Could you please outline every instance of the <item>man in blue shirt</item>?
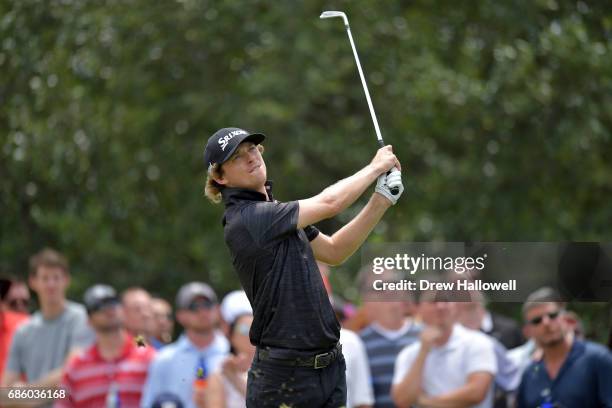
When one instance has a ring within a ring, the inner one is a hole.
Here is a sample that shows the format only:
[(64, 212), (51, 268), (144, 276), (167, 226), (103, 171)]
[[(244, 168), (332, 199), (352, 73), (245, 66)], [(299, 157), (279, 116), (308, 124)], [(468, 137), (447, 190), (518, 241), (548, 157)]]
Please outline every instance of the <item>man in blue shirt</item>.
[(186, 329), (176, 342), (166, 346), (158, 353), (150, 366), (146, 383), (143, 392), (141, 404), (142, 408), (151, 408), (156, 397), (163, 393), (171, 393), (178, 397), (185, 408), (195, 408), (195, 401), (198, 391), (194, 386), (197, 374), (204, 375), (209, 374), (217, 369), (225, 355), (229, 352), (229, 344), (225, 337), (216, 328), (218, 321), (218, 307), (216, 294), (209, 285), (199, 282), (192, 282), (181, 287), (176, 298), (177, 320)]
[(563, 304), (559, 301), (559, 297), (552, 289), (542, 288), (530, 295), (523, 307), (523, 313), (526, 323), (526, 332), (529, 337), (533, 338), (542, 351), (542, 358), (530, 364), (523, 375), (517, 397), (517, 408), (531, 408), (535, 407), (548, 408), (569, 408), (612, 407), (612, 354), (603, 346), (587, 341), (576, 340), (573, 333), (564, 316)]

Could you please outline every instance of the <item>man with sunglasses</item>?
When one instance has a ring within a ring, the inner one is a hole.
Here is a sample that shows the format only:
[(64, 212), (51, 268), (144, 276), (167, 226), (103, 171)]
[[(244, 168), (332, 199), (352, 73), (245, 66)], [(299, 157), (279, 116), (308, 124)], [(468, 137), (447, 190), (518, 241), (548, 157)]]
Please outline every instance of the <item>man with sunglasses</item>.
[(107, 285), (98, 284), (88, 288), (84, 295), (84, 303), (87, 310), (90, 325), (95, 333), (95, 344), (70, 360), (66, 366), (60, 386), (66, 392), (66, 396), (57, 400), (53, 408), (74, 408), (107, 407), (138, 408), (140, 403), (142, 388), (146, 379), (148, 367), (155, 353), (154, 348), (137, 346), (124, 327), (124, 312), (119, 298), (114, 288)]
[(194, 381), (199, 374), (204, 376), (217, 370), (222, 361), (229, 351), (229, 343), (223, 334), (217, 329), (219, 309), (216, 294), (210, 286), (201, 282), (191, 282), (181, 287), (176, 298), (176, 314), (177, 320), (185, 329), (183, 334), (174, 342), (161, 349), (152, 363), (144, 390), (141, 404), (142, 408), (150, 408), (158, 395), (165, 392), (175, 394), (180, 400), (185, 408), (196, 408), (194, 399), (199, 392)]
[(564, 305), (555, 291), (549, 288), (541, 288), (529, 296), (523, 307), (526, 334), (533, 339), (542, 351), (541, 359), (531, 363), (523, 374), (517, 397), (517, 408), (541, 407), (546, 408), (568, 408), (579, 407), (583, 408), (612, 407), (612, 355), (605, 347), (591, 342), (576, 339), (571, 326), (565, 317)]

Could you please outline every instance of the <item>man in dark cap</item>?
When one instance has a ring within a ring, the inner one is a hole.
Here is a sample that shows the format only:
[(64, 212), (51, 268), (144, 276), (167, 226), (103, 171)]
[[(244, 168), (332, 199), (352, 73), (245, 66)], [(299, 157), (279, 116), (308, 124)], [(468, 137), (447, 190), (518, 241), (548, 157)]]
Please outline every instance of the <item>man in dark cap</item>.
[[(264, 135), (237, 128), (223, 128), (209, 138), (203, 155), (208, 174), (205, 192), (210, 200), (217, 203), (223, 200), (226, 209), (223, 219), (225, 239), (231, 253), (233, 263), (243, 287), (253, 307), (254, 319), (250, 332), (250, 340), (258, 348), (248, 379), (247, 406), (276, 406), (338, 407), (346, 404), (345, 364), (338, 341), (340, 327), (326, 292), (315, 260), (333, 265), (340, 264), (358, 249), (389, 207), (396, 203), (403, 190), (398, 174), (386, 175), (393, 167), (402, 168), (389, 145), (379, 149), (371, 163), (353, 175), (330, 186), (314, 197), (299, 201), (275, 202), (267, 176), (266, 165), (262, 156)], [(312, 224), (337, 215), (350, 206), (376, 181), (375, 192), (360, 213), (331, 237), (321, 233)], [(394, 195), (388, 186), (400, 182), (398, 190)]]

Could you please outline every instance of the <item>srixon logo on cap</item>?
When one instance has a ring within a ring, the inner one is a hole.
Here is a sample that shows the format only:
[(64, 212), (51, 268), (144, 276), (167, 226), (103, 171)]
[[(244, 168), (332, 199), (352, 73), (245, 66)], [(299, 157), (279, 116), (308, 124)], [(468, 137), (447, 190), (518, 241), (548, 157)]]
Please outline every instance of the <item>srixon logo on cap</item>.
[(238, 135), (247, 134), (247, 132), (243, 130), (235, 130), (222, 137), (218, 139), (218, 143), (219, 143), (222, 150), (223, 152), (231, 139)]

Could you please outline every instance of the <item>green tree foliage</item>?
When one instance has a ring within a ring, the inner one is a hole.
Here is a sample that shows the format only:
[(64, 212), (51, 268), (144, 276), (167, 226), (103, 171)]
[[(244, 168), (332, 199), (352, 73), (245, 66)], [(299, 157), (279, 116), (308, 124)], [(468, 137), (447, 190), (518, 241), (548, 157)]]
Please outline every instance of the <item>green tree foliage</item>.
[[(237, 284), (222, 238), (221, 209), (206, 202), (202, 193), (204, 174), (201, 151), (208, 136), (219, 127), (238, 126), (268, 134), (266, 155), (279, 199), (305, 198), (368, 163), (376, 148), (373, 129), (346, 35), (341, 22), (317, 19), (322, 9), (344, 9), (348, 14), (383, 132), (403, 162), (406, 193), (400, 204), (387, 214), (371, 240), (607, 240), (612, 210), (605, 202), (612, 192), (612, 167), (607, 157), (612, 149), (612, 14), (606, 2), (541, 0), (497, 1), (323, 2), (88, 0), (5, 0), (0, 3), (0, 190), (2, 198), (0, 264), (5, 271), (20, 272), (28, 256), (43, 245), (52, 245), (66, 252), (72, 261), (77, 291), (95, 281), (106, 280), (120, 287), (136, 283), (170, 296), (183, 281), (196, 278), (210, 281), (223, 291)], [(360, 263), (356, 255), (338, 276), (346, 280)], [(351, 213), (322, 224), (323, 230), (334, 231)]]

